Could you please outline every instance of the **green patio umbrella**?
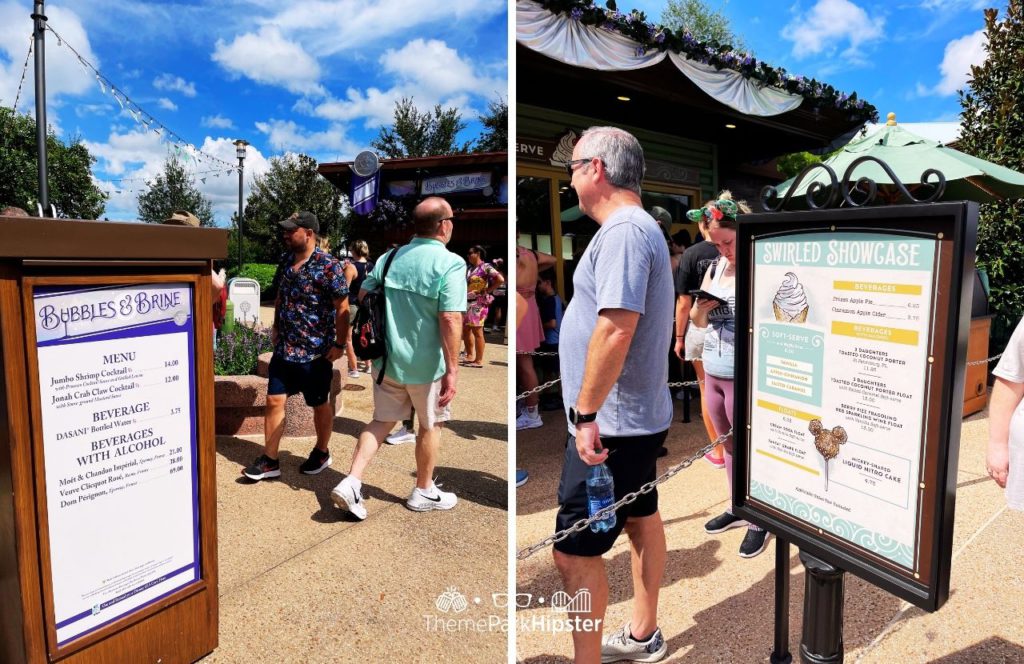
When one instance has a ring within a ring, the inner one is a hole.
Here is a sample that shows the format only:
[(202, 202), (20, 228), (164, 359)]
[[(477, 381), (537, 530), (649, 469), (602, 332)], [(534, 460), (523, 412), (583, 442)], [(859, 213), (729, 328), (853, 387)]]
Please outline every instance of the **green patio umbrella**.
[[(966, 154), (935, 141), (923, 138), (903, 129), (896, 124), (894, 113), (890, 113), (885, 127), (870, 136), (855, 139), (823, 163), (831, 167), (841, 181), (849, 166), (858, 159), (869, 156), (887, 163), (896, 177), (917, 199), (929, 197), (935, 188), (921, 184), (923, 176), (926, 183), (937, 183), (937, 176), (924, 177), (929, 169), (937, 170), (945, 176), (946, 183), (945, 190), (939, 200), (970, 200), (983, 203), (1006, 198), (1024, 198), (1024, 174)], [(857, 166), (849, 175), (851, 184), (863, 177), (869, 178), (879, 185), (880, 197), (894, 203), (902, 202), (898, 187), (891, 176), (876, 162), (867, 160)], [(792, 199), (799, 204), (813, 182), (828, 186), (831, 180), (823, 168), (817, 168), (807, 174), (793, 192)], [(783, 198), (793, 186), (797, 178), (791, 178), (776, 187), (779, 199)], [(820, 203), (826, 194), (820, 193), (816, 199)]]

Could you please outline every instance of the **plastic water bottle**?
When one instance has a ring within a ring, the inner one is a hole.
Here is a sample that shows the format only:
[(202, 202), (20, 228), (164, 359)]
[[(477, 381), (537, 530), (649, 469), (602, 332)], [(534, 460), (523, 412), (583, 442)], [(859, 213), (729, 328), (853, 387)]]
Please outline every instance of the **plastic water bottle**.
[[(592, 516), (602, 509), (614, 504), (614, 485), (612, 476), (606, 465), (602, 463), (590, 467), (586, 482), (589, 516)], [(606, 517), (590, 524), (592, 532), (605, 532), (611, 530), (616, 525), (616, 515), (614, 511)]]

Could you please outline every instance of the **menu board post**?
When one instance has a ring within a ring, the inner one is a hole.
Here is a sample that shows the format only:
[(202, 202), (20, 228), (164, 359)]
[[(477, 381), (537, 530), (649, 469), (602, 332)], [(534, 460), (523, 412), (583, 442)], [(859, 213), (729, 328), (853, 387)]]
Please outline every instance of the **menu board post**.
[(211, 279), (212, 259), (226, 256), (226, 231), (141, 224), (0, 217), (0, 494), (0, 662), (196, 661), (217, 645), (217, 588)]
[(957, 466), (978, 212), (975, 202), (741, 215), (737, 229), (737, 254), (743, 267), (737, 276), (737, 326), (734, 431), (734, 513), (799, 546), (801, 552), (864, 579), (928, 611), (936, 611), (948, 599)]

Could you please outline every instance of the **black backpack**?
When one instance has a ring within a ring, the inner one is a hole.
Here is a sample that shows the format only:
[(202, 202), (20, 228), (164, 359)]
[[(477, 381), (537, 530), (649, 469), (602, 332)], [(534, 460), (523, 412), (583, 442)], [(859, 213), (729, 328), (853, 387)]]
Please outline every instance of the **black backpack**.
[(384, 288), (384, 282), (392, 261), (400, 249), (396, 248), (389, 255), (382, 271), (379, 290), (367, 293), (362, 299), (353, 324), (353, 351), (360, 360), (373, 360), (383, 358), (383, 363), (377, 379), (379, 385), (383, 378), (387, 360), (386, 333), (386, 298)]

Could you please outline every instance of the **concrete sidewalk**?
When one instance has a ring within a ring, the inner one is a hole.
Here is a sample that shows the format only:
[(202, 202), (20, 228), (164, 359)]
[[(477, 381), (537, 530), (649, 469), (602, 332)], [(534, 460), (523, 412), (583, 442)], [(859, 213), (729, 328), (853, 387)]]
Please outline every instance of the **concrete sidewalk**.
[[(505, 610), (494, 608), (491, 596), (507, 588), (507, 348), (496, 335), (489, 335), (484, 369), (462, 369), (451, 424), (442, 432), (441, 453), (436, 474), (439, 484), (458, 495), (459, 504), (449, 512), (414, 513), (403, 505), (414, 485), (414, 444), (382, 447), (363, 480), (369, 517), (361, 523), (333, 505), (328, 494), (347, 472), (358, 433), (372, 415), (371, 379), (368, 374), (349, 380), (343, 391), (343, 411), (335, 418), (331, 467), (316, 476), (302, 475), (297, 468), (316, 442), (313, 438), (283, 440), (280, 457), (283, 477), (253, 484), (239, 474), (262, 450), (262, 438), (220, 437), (217, 442), (217, 486), (219, 543), (220, 645), (204, 662), (505, 662), (508, 635), (499, 630), (446, 629), (439, 619), (505, 617)], [(455, 592), (466, 598), (472, 609), (458, 613)]]
[[(986, 475), (984, 462), (988, 422), (984, 412), (964, 421), (960, 451), (950, 600), (937, 612), (931, 615), (853, 576), (846, 575), (844, 634), (846, 661), (870, 663), (915, 662), (969, 663), (1024, 662), (1024, 513), (1006, 510), (1002, 491)], [(703, 523), (725, 509), (727, 492), (724, 472), (700, 461), (659, 487), (660, 504), (668, 541), (667, 567), (661, 591), (659, 622), (669, 646), (669, 662), (767, 662), (773, 646), (775, 541), (758, 557), (744, 560), (736, 554), (745, 530), (735, 529), (714, 537), (703, 533)], [(563, 414), (544, 413), (545, 427), (517, 433), (517, 464), (531, 471), (530, 483), (517, 490), (517, 550), (553, 534), (558, 480), (566, 435)], [(519, 621), (551, 614), (544, 604), (562, 587), (548, 548), (517, 564), (518, 593), (531, 593), (531, 606), (518, 612)], [(622, 536), (605, 558), (610, 582), (610, 603), (606, 618), (606, 633), (628, 622), (632, 596), (628, 540)], [(569, 634), (519, 630), (517, 637), (517, 660), (531, 663), (572, 661), (572, 642)], [(707, 444), (699, 413), (690, 424), (681, 424), (682, 406), (676, 401), (676, 417), (668, 438), (669, 456), (659, 461), (659, 474)], [(798, 662), (805, 577), (796, 547), (791, 547), (790, 651)]]

